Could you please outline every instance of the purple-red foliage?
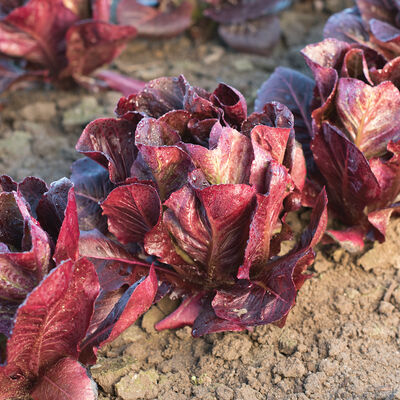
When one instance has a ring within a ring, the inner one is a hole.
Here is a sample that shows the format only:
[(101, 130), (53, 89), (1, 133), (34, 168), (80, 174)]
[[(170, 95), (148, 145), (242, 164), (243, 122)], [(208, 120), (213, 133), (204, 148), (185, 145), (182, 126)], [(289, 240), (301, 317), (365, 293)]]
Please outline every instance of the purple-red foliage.
[(347, 9), (331, 16), (324, 28), (324, 36), (327, 38), (334, 38), (351, 44), (355, 43), (374, 50), (387, 60), (391, 60), (400, 56), (400, 3), (395, 0), (355, 0), (356, 6), (351, 9)]
[(279, 18), (275, 15), (287, 7), (291, 4), (291, 0), (241, 0), (237, 1), (223, 0), (204, 0), (209, 4), (203, 14), (212, 19), (220, 24), (218, 30), (219, 34), (226, 43), (233, 48), (241, 51), (262, 54), (268, 54), (272, 48), (280, 38), (280, 29)]
[[(97, 399), (97, 389), (84, 367), (78, 360), (87, 364), (95, 361), (94, 353), (98, 347), (117, 336), (151, 306), (157, 290), (157, 282), (154, 269), (150, 269), (149, 276), (129, 287), (125, 293), (121, 293), (121, 286), (129, 284), (118, 268), (102, 271), (102, 265), (80, 256), (77, 210), (72, 183), (66, 179), (55, 182), (48, 189), (44, 182), (37, 178), (30, 177), (18, 184), (6, 176), (0, 176), (0, 183), (0, 287), (0, 333), (8, 338), (5, 349), (0, 352), (4, 365), (0, 366), (0, 399), (66, 400), (70, 399), (93, 400)], [(93, 233), (90, 239), (80, 245), (88, 249), (93, 245), (113, 248), (109, 240)], [(100, 341), (93, 340), (91, 335), (98, 324), (103, 329)], [(116, 302), (123, 312), (116, 312)]]
[(114, 25), (93, 16), (89, 0), (31, 0), (25, 1), (6, 2), (0, 9), (0, 54), (2, 58), (0, 68), (1, 73), (0, 90), (4, 90), (13, 84), (26, 79), (42, 79), (64, 84), (69, 83), (73, 80), (83, 85), (89, 86), (97, 84), (94, 79), (90, 80), (86, 77), (99, 67), (112, 61), (123, 49), (127, 41), (135, 36), (137, 32), (133, 27)]
[(331, 237), (353, 251), (362, 250), (365, 236), (373, 240), (384, 241), (387, 224), (392, 213), (399, 210), (398, 196), (400, 192), (400, 127), (399, 57), (390, 61), (373, 49), (357, 43), (347, 43), (330, 37), (322, 42), (306, 46), (302, 52), (314, 76), (315, 81), (295, 71), (279, 68), (261, 88), (256, 103), (256, 109), (260, 109), (265, 102), (273, 100), (284, 101), (295, 115), (296, 138), (302, 143), (307, 162), (309, 180), (303, 194), (303, 204), (312, 204), (314, 195), (322, 185), (326, 186), (332, 215), (342, 222), (347, 228), (341, 231), (333, 230), (327, 231)]
[(153, 1), (133, 0), (122, 0), (116, 5), (115, 19), (118, 24), (133, 26), (137, 31), (139, 36), (152, 38), (171, 37), (180, 34), (192, 25), (192, 15), (194, 11), (194, 2), (187, 0), (158, 0)]
[[(285, 220), (287, 212), (299, 208), (305, 176), (305, 165), (302, 152), (294, 140), (293, 117), (286, 107), (278, 103), (268, 103), (259, 112), (248, 115), (246, 103), (241, 93), (222, 83), (211, 93), (190, 85), (183, 76), (176, 78), (162, 78), (149, 82), (141, 92), (120, 100), (116, 110), (117, 118), (97, 119), (87, 126), (77, 144), (77, 150), (93, 160), (80, 160), (74, 165), (72, 179), (75, 183), (81, 228), (90, 232), (81, 232), (80, 251), (82, 255), (104, 260), (106, 254), (110, 266), (125, 265), (127, 271), (126, 280), (147, 275), (151, 264), (156, 270), (159, 283), (156, 298), (169, 294), (183, 299), (182, 306), (156, 326), (161, 329), (191, 325), (195, 336), (226, 330), (243, 330), (250, 326), (271, 323), (283, 324), (295, 301), (297, 291), (307, 277), (303, 272), (314, 259), (313, 247), (323, 234), (327, 221), (325, 192), (320, 192), (309, 227), (304, 231), (298, 244), (285, 255), (279, 254), (281, 242), (292, 237)], [(114, 237), (112, 248), (108, 247), (99, 253), (99, 246), (86, 245), (94, 231), (100, 237)], [(97, 344), (106, 339), (109, 330), (99, 325), (88, 342)], [(117, 302), (115, 314), (122, 311)]]

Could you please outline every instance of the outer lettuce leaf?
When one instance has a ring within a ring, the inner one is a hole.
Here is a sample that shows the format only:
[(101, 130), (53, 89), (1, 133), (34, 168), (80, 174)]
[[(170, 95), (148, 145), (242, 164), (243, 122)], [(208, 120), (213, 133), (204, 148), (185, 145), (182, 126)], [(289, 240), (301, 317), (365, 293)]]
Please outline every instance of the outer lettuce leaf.
[(68, 68), (60, 74), (73, 75), (78, 81), (80, 76), (89, 75), (91, 72), (105, 64), (108, 64), (122, 52), (128, 40), (136, 36), (136, 30), (132, 27), (112, 25), (106, 22), (96, 21), (81, 21), (70, 27), (66, 35), (66, 56), (68, 60)]
[(375, 176), (379, 184), (381, 191), (379, 198), (374, 204), (372, 208), (377, 209), (383, 208), (395, 201), (397, 196), (400, 192), (400, 143), (396, 143), (390, 142), (387, 147), (387, 151), (392, 155), (385, 159), (381, 158), (375, 158), (370, 160), (369, 162), (371, 169)]
[(52, 239), (56, 242), (61, 228), (68, 201), (68, 194), (72, 186), (72, 182), (65, 178), (60, 179), (60, 180), (53, 182), (50, 186), (48, 191), (41, 197), (36, 210), (38, 216), (38, 220), (43, 228), (51, 235)]
[(338, 216), (344, 223), (351, 224), (358, 224), (364, 219), (364, 208), (375, 201), (380, 196), (380, 189), (379, 184), (375, 176), (371, 170), (368, 162), (362, 152), (336, 128), (328, 124), (324, 124), (321, 130), (316, 133), (311, 146), (316, 164), (327, 182), (327, 189), (330, 201), (330, 206), (336, 210)]
[(34, 378), (63, 357), (71, 357), (76, 359), (78, 355), (78, 344), (85, 336), (93, 311), (93, 305), (99, 291), (99, 286), (97, 276), (93, 266), (89, 261), (82, 259), (76, 262), (66, 261), (51, 272), (37, 288), (32, 291), (24, 303), (18, 310), (12, 335), (7, 344), (7, 367), (12, 368), (18, 368), (25, 377)]
[(103, 70), (96, 72), (95, 76), (106, 84), (108, 88), (121, 92), (123, 96), (128, 96), (132, 94), (136, 94), (143, 89), (145, 84), (142, 81), (119, 74), (113, 71), (107, 70)]
[(246, 326), (243, 325), (230, 320), (219, 318), (216, 314), (214, 309), (211, 304), (211, 298), (209, 297), (204, 299), (203, 309), (193, 324), (192, 335), (197, 338), (206, 334), (214, 333), (226, 331), (242, 331), (246, 329)]
[[(327, 198), (324, 190), (319, 196), (308, 227), (303, 233), (299, 243), (290, 253), (268, 262), (249, 281), (241, 280), (231, 289), (218, 291), (212, 302), (212, 307), (218, 317), (231, 322), (244, 325), (265, 324), (282, 320), (294, 305), (297, 291), (301, 286), (307, 276), (302, 275), (303, 270), (314, 260), (312, 248), (321, 238), (325, 230), (327, 222)], [(254, 225), (252, 235), (262, 225)], [(259, 202), (259, 208), (265, 205)], [(268, 225), (268, 219), (265, 224)], [(250, 236), (250, 244), (252, 239)]]
[(192, 326), (200, 313), (201, 312), (204, 300), (204, 293), (200, 292), (183, 300), (179, 307), (165, 318), (157, 323), (154, 327), (158, 330), (171, 329), (177, 329), (187, 325)]
[(0, 35), (5, 39), (1, 41), (0, 51), (11, 56), (23, 57), (32, 62), (37, 63), (50, 69), (53, 74), (64, 65), (66, 61), (60, 43), (63, 43), (64, 35), (69, 27), (81, 18), (68, 8), (67, 8), (62, 0), (30, 0), (26, 5), (15, 9), (0, 23)]
[(122, 296), (109, 314), (97, 328), (94, 332), (87, 336), (81, 346), (81, 359), (86, 363), (95, 363), (96, 355), (97, 348), (110, 342), (137, 320), (137, 318), (150, 308), (155, 298), (157, 292), (158, 286), (157, 278), (153, 267), (151, 267), (148, 277), (137, 282), (130, 287)]
[(115, 186), (109, 179), (108, 171), (100, 165), (88, 158), (84, 158), (77, 161), (72, 164), (72, 171), (71, 180), (74, 184), (77, 206), (79, 225), (81, 229), (86, 231), (96, 228), (105, 233), (107, 229), (107, 223), (106, 219), (102, 214), (100, 203), (105, 200), (108, 195)]
[(367, 43), (369, 40), (369, 35), (364, 25), (360, 14), (357, 9), (346, 9), (331, 16), (325, 25), (324, 30), (324, 38), (335, 38), (342, 41), (350, 43)]
[[(36, 80), (43, 79), (46, 75), (45, 71), (33, 71), (31, 72), (25, 71), (21, 68), (17, 67), (13, 62), (6, 60), (0, 59), (0, 92), (6, 91), (8, 89), (12, 88), (17, 87), (18, 83), (29, 80)], [(0, 39), (5, 32), (1, 32), (2, 28), (0, 21)]]
[[(361, 252), (364, 248), (364, 238), (366, 233), (366, 229), (357, 225), (356, 227), (352, 228), (348, 228), (344, 230), (326, 230), (326, 236), (330, 238), (334, 242), (340, 244), (343, 248), (352, 253), (356, 253)], [(329, 243), (329, 240), (323, 239)]]
[(34, 400), (52, 400), (56, 399), (63, 400), (70, 400), (74, 399), (87, 400), (97, 400), (97, 388), (95, 382), (88, 376), (88, 372), (80, 363), (73, 359), (69, 358), (63, 358), (48, 369), (41, 378), (39, 382), (35, 387), (31, 395)]

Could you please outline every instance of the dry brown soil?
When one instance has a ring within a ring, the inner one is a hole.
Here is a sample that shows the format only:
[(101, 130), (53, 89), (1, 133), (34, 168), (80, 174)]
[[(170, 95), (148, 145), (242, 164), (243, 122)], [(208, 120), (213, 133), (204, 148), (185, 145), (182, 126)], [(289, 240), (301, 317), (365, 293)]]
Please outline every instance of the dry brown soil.
[[(256, 327), (253, 332), (212, 334), (203, 338), (192, 339), (189, 327), (175, 331), (156, 332), (152, 326), (177, 304), (171, 301), (163, 301), (146, 313), (143, 318), (103, 351), (91, 372), (100, 387), (100, 399), (166, 399), (240, 400), (275, 399), (299, 400), (314, 399), (400, 399), (400, 257), (399, 253), (400, 221), (392, 221), (386, 244), (376, 244), (362, 255), (355, 257), (336, 247), (325, 247), (318, 250), (317, 261), (312, 268), (314, 278), (306, 282), (299, 294), (296, 305), (283, 329), (272, 326)], [(147, 80), (164, 75), (176, 75), (182, 73), (194, 84), (212, 89), (218, 80), (233, 85), (243, 92), (251, 106), (259, 86), (279, 64), (307, 71), (299, 51), (305, 44), (320, 40), (323, 24), (329, 14), (316, 10), (341, 8), (342, 2), (334, 0), (325, 2), (317, 0), (296, 5), (282, 14), (283, 39), (269, 57), (251, 56), (230, 51), (217, 39), (205, 40), (198, 31), (167, 41), (150, 42), (142, 40), (134, 41), (113, 65), (119, 71), (134, 77)], [(119, 94), (114, 92), (92, 93), (83, 90), (61, 91), (50, 87), (38, 86), (30, 90), (3, 94), (0, 99), (0, 173), (6, 173), (18, 180), (28, 175), (37, 175), (49, 182), (69, 174), (69, 164), (79, 157), (73, 147), (86, 123), (97, 117), (111, 116)], [(301, 225), (303, 221), (293, 219), (292, 223)]]

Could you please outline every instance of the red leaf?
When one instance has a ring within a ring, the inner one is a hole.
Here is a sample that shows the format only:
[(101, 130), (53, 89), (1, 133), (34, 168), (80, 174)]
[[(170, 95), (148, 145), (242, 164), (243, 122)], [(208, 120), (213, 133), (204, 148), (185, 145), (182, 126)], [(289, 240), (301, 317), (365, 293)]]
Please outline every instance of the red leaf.
[(364, 248), (364, 243), (365, 231), (362, 227), (357, 226), (350, 228), (341, 231), (337, 230), (327, 230), (325, 235), (332, 239), (331, 242), (335, 243), (339, 243), (341, 247), (342, 247), (351, 253), (357, 253), (361, 252)]
[(105, 64), (109, 63), (122, 52), (127, 42), (136, 35), (136, 30), (132, 27), (112, 25), (107, 22), (99, 21), (81, 21), (70, 27), (66, 35), (67, 46), (66, 51), (68, 62), (67, 70), (60, 73), (62, 74), (71, 75), (79, 80), (80, 76), (88, 75), (96, 69)]
[(339, 80), (337, 94), (336, 105), (337, 111), (342, 123), (345, 127), (349, 136), (360, 149), (368, 159), (374, 156), (379, 156), (385, 153), (389, 141), (396, 141), (400, 139), (400, 130), (399, 126), (400, 118), (400, 91), (390, 82), (385, 82), (375, 87), (372, 87), (359, 80), (348, 78), (343, 78)]
[(195, 166), (200, 169), (211, 184), (233, 184), (248, 183), (249, 181), (251, 163), (253, 159), (251, 144), (249, 139), (234, 129), (230, 128), (222, 128), (218, 141), (217, 146), (211, 150), (199, 145), (185, 144), (185, 148), (188, 152)]
[(294, 305), (296, 293), (306, 277), (301, 273), (314, 259), (312, 248), (321, 238), (326, 228), (327, 222), (327, 198), (324, 190), (319, 196), (308, 227), (303, 233), (299, 243), (292, 251), (285, 255), (274, 259), (264, 264), (263, 269), (259, 268), (258, 276), (253, 276), (251, 280), (242, 280), (230, 289), (219, 289), (212, 302), (212, 306), (218, 318), (242, 325), (256, 325), (277, 322), (282, 320)]
[(173, 110), (183, 110), (183, 103), (185, 92), (185, 78), (181, 76), (179, 77), (163, 77), (155, 79), (147, 83), (144, 89), (135, 97), (134, 104), (137, 111), (144, 113), (155, 118), (159, 118), (166, 113)]
[(249, 273), (253, 274), (257, 274), (269, 260), (270, 256), (270, 244), (274, 230), (275, 230), (279, 215), (283, 207), (283, 200), (289, 193), (291, 182), (290, 176), (285, 168), (277, 163), (271, 163), (268, 168), (268, 173), (270, 176), (270, 181), (268, 184), (268, 191), (265, 195), (257, 194), (257, 207), (250, 226), (249, 238), (246, 249), (244, 261), (244, 269), (241, 273), (246, 271), (245, 275), (249, 278)]
[(252, 186), (227, 184), (211, 186), (195, 192), (187, 186), (172, 194), (164, 204), (167, 208), (163, 216), (163, 220), (154, 229), (147, 233), (145, 240), (145, 248), (148, 253), (160, 257), (160, 261), (171, 264), (179, 274), (195, 284), (210, 285), (219, 285), (225, 282), (232, 282), (242, 261), (245, 244), (247, 238), (251, 215), (254, 203), (255, 190)]
[(48, 369), (40, 378), (39, 383), (35, 385), (31, 395), (34, 400), (93, 400), (97, 400), (97, 388), (95, 382), (89, 377), (85, 368), (78, 362), (70, 358), (63, 358)]
[(364, 217), (363, 211), (365, 207), (376, 201), (380, 194), (379, 184), (371, 170), (368, 162), (361, 151), (352, 143), (336, 128), (328, 124), (324, 124), (321, 131), (317, 132), (312, 142), (312, 149), (316, 164), (327, 182), (327, 186), (330, 202), (330, 206), (336, 210), (338, 218), (349, 224), (358, 224)]
[(37, 288), (32, 291), (25, 302), (18, 310), (12, 334), (7, 346), (7, 360), (9, 365), (20, 369), (25, 376), (36, 377), (48, 367), (64, 357), (78, 358), (78, 345), (85, 335), (93, 312), (94, 302), (99, 292), (99, 286), (97, 276), (93, 266), (89, 261), (82, 259), (76, 262), (66, 261), (50, 273)]
[(98, 327), (96, 331), (89, 335), (82, 344), (81, 349), (83, 358), (92, 362), (95, 359), (94, 350), (112, 341), (137, 320), (137, 318), (150, 308), (155, 298), (158, 287), (157, 279), (154, 268), (152, 265), (148, 277), (137, 282), (133, 285), (125, 292), (109, 314)]
[(234, 88), (223, 83), (220, 83), (216, 89), (215, 89), (210, 98), (217, 106), (223, 109), (224, 113), (224, 117), (227, 122), (232, 126), (237, 128), (241, 126), (242, 122), (246, 119), (247, 115), (247, 105), (245, 100), (243, 96), (239, 91)]
[[(24, 57), (30, 61), (45, 66), (50, 69), (53, 73), (63, 66), (65, 62), (63, 51), (63, 47), (59, 45), (63, 42), (67, 29), (75, 22), (81, 18), (68, 8), (66, 8), (63, 0), (31, 0), (25, 6), (14, 9), (1, 23), (2, 27), (6, 26), (9, 35), (6, 39), (2, 41), (1, 51), (12, 56)], [(19, 45), (15, 46), (15, 39)], [(2, 32), (0, 27), (0, 37)], [(12, 33), (10, 29), (15, 29)]]
[(79, 238), (80, 234), (79, 230), (78, 221), (77, 209), (74, 190), (72, 187), (68, 194), (68, 202), (65, 210), (65, 214), (58, 238), (54, 256), (53, 257), (57, 264), (68, 259), (75, 261), (77, 261), (79, 256)]
[(51, 236), (56, 243), (63, 222), (68, 201), (68, 195), (71, 188), (73, 186), (71, 181), (66, 178), (63, 178), (52, 183), (48, 191), (41, 198), (37, 207), (37, 211), (38, 219), (41, 225)]
[[(139, 35), (146, 37), (171, 37), (179, 34), (188, 28), (191, 24), (191, 18), (194, 7), (190, 1), (184, 1), (176, 5), (169, 4), (166, 12), (152, 7), (141, 4), (141, 2), (136, 0), (121, 0), (117, 7), (117, 20), (119, 24), (134, 26), (138, 31)], [(161, 4), (165, 1), (161, 0)]]
[(187, 325), (192, 326), (202, 309), (204, 293), (199, 293), (192, 296), (188, 296), (179, 306), (179, 307), (165, 318), (157, 323), (155, 326), (156, 330), (160, 331), (166, 329), (178, 329), (182, 327)]
[(104, 213), (108, 218), (108, 224), (110, 232), (114, 234), (121, 243), (126, 244), (133, 242), (142, 242), (146, 233), (155, 226), (160, 216), (161, 206), (160, 200), (155, 189), (149, 185), (137, 184), (121, 186), (112, 191), (102, 205)]
[(369, 41), (369, 36), (364, 26), (362, 19), (357, 10), (353, 8), (354, 9), (346, 9), (331, 16), (325, 25), (323, 34), (325, 38), (335, 38), (350, 43), (364, 43)]
[(136, 123), (122, 119), (105, 118), (98, 119), (90, 123), (84, 130), (76, 146), (76, 149), (109, 170), (110, 176), (110, 180), (115, 183), (124, 181), (130, 177), (130, 170), (137, 154), (137, 150), (134, 141), (134, 135), (136, 127)]
[(94, 75), (99, 79), (105, 82), (108, 87), (114, 90), (121, 92), (124, 96), (128, 96), (137, 93), (144, 89), (145, 83), (139, 80), (128, 77), (109, 70), (101, 70)]
[(310, 153), (309, 144), (312, 136), (311, 119), (311, 103), (313, 96), (314, 83), (313, 80), (298, 72), (287, 68), (279, 67), (261, 87), (258, 92), (255, 104), (255, 112), (261, 112), (265, 104), (273, 101), (277, 101), (287, 106), (294, 116), (294, 127), (296, 135), (296, 140), (302, 144), (305, 156), (308, 162)]
[(123, 247), (119, 244), (103, 235), (103, 234), (95, 229), (90, 231), (81, 231), (79, 241), (79, 254), (84, 257), (100, 259), (108, 259), (115, 260), (124, 261), (128, 262), (133, 259), (132, 255)]
[(187, 179), (187, 175), (192, 165), (191, 161), (187, 153), (177, 146), (149, 146), (141, 144), (137, 145), (141, 156), (151, 173), (152, 177), (156, 183), (161, 200), (163, 201), (168, 198), (171, 193), (184, 185)]

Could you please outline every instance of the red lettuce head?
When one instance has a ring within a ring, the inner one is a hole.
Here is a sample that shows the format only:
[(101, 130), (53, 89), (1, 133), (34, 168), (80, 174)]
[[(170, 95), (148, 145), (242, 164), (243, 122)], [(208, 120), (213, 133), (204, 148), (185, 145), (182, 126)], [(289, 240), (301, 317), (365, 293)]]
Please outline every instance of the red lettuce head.
[(279, 20), (276, 14), (287, 7), (291, 4), (291, 0), (241, 0), (232, 2), (228, 0), (206, 0), (209, 6), (205, 10), (204, 14), (220, 24), (218, 31), (223, 40), (231, 47), (240, 51), (262, 54), (268, 54), (279, 39), (280, 37), (280, 27)]
[[(192, 14), (194, 10), (193, 2), (186, 0), (155, 0), (151, 1), (145, 0), (120, 0), (116, 6), (115, 17), (115, 22), (121, 25), (133, 26), (137, 31), (139, 36), (152, 38), (171, 37), (179, 34), (189, 28), (192, 22)], [(113, 16), (109, 15), (109, 18), (113, 19)]]
[(0, 54), (7, 57), (21, 60), (18, 66), (11, 62), (3, 62), (0, 67), (3, 73), (0, 83), (0, 89), (6, 88), (12, 84), (24, 79), (48, 78), (57, 82), (68, 82), (72, 79), (83, 84), (88, 84), (88, 78), (83, 78), (101, 66), (108, 63), (122, 51), (127, 41), (136, 35), (136, 31), (133, 27), (117, 26), (93, 17), (89, 0), (30, 0), (25, 2), (19, 1), (11, 1), (3, 2), (0, 11)]
[[(304, 204), (311, 204), (316, 188), (326, 185), (331, 209), (336, 217), (349, 228), (344, 231), (327, 231), (330, 236), (354, 251), (361, 250), (364, 236), (383, 242), (387, 223), (392, 213), (398, 209), (397, 198), (400, 192), (399, 140), (400, 98), (397, 60), (387, 64), (385, 59), (374, 50), (358, 44), (350, 44), (334, 39), (326, 39), (322, 42), (307, 46), (302, 52), (314, 75), (315, 82), (293, 71), (279, 68), (263, 86), (259, 93), (257, 104), (261, 106), (265, 102), (288, 93), (298, 101), (292, 101), (289, 107), (298, 117), (295, 123), (296, 133), (303, 146), (307, 160), (309, 184), (303, 198)], [(271, 96), (271, 87), (275, 92)]]
[[(65, 399), (73, 397), (87, 400), (96, 398), (96, 388), (84, 369), (77, 361), (79, 354), (78, 344), (85, 337), (94, 309), (94, 302), (98, 294), (98, 279), (93, 264), (84, 259), (72, 259), (74, 246), (78, 246), (79, 231), (66, 226), (72, 217), (74, 200), (71, 181), (64, 179), (53, 183), (49, 188), (39, 178), (29, 177), (18, 184), (6, 176), (0, 176), (0, 183), (0, 289), (0, 333), (8, 337), (6, 351), (6, 364), (0, 366), (0, 399), (20, 398), (47, 399)], [(1, 348), (1, 358), (4, 352)]]
[[(21, 398), (32, 398), (36, 400), (55, 399), (62, 400), (72, 399), (93, 400), (97, 398), (96, 386), (81, 363), (92, 363), (95, 358), (94, 351), (101, 345), (114, 338), (131, 324), (137, 317), (151, 306), (157, 290), (157, 282), (154, 269), (150, 268), (149, 276), (137, 282), (122, 292), (120, 287), (127, 284), (120, 270), (109, 265), (105, 272), (102, 264), (95, 264), (81, 256), (79, 246), (79, 233), (76, 202), (71, 182), (65, 179), (55, 182), (48, 189), (41, 179), (31, 177), (18, 184), (5, 175), (0, 180), (0, 284), (0, 333), (8, 338), (5, 350), (3, 339), (0, 351), (0, 362), (6, 361), (4, 365), (0, 365), (0, 399)], [(102, 246), (117, 255), (117, 246), (98, 234), (95, 238), (82, 238), (82, 246), (86, 249), (95, 246), (98, 253)], [(85, 340), (100, 324), (102, 335), (97, 335), (95, 346), (84, 349)]]
[(400, 55), (400, 6), (397, 1), (377, 0), (356, 0), (356, 6), (351, 9), (347, 9), (331, 16), (324, 28), (324, 36), (327, 38), (335, 38), (350, 43), (357, 43), (376, 51), (388, 60), (392, 60)]
[(326, 198), (324, 192), (319, 196), (310, 225), (302, 235), (299, 243), (287, 255), (279, 255), (281, 242), (292, 236), (285, 220), (286, 212), (300, 207), (299, 200), (304, 181), (305, 167), (302, 152), (294, 141), (293, 117), (286, 107), (278, 103), (267, 104), (260, 112), (247, 115), (247, 105), (240, 92), (222, 83), (211, 93), (192, 86), (182, 77), (176, 78), (162, 78), (149, 82), (141, 93), (120, 100), (116, 111), (119, 118), (95, 120), (86, 127), (77, 145), (77, 149), (102, 166), (103, 170), (91, 161), (80, 161), (74, 166), (72, 179), (76, 182), (79, 215), (82, 228), (100, 230), (107, 236), (114, 237), (130, 256), (123, 254), (113, 259), (136, 265), (137, 276), (146, 273), (146, 263), (153, 263), (159, 279), (159, 297), (168, 293), (185, 299), (180, 307), (157, 326), (158, 330), (192, 324), (194, 336), (225, 330), (242, 330), (250, 326), (269, 323), (283, 323), (295, 300), (296, 293), (306, 278), (302, 273), (315, 257), (312, 248), (321, 237), (326, 225)]

